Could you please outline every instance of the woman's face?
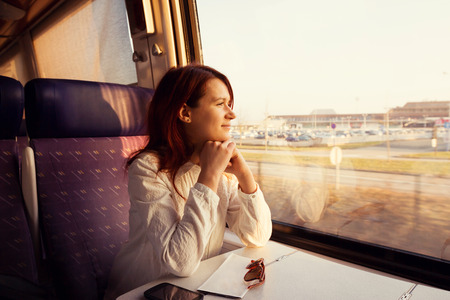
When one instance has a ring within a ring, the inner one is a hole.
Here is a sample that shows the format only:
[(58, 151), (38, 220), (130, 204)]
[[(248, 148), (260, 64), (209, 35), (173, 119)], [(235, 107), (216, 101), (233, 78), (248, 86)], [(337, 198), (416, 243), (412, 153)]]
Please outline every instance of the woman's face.
[(205, 93), (198, 101), (197, 107), (193, 108), (186, 105), (181, 112), (187, 119), (182, 119), (185, 123), (185, 129), (189, 139), (194, 145), (203, 145), (204, 142), (209, 141), (224, 141), (230, 138), (231, 121), (236, 117), (231, 107), (230, 96), (226, 85), (220, 80), (216, 78), (207, 81), (205, 85)]

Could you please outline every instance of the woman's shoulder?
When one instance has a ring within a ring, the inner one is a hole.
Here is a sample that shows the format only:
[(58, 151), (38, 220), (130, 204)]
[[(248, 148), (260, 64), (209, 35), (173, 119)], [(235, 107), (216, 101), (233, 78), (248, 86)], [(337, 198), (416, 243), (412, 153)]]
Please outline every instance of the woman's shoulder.
[(138, 154), (129, 167), (129, 172), (133, 172), (137, 171), (141, 169), (148, 169), (153, 171), (157, 171), (159, 168), (159, 159), (156, 153), (150, 152), (145, 152)]

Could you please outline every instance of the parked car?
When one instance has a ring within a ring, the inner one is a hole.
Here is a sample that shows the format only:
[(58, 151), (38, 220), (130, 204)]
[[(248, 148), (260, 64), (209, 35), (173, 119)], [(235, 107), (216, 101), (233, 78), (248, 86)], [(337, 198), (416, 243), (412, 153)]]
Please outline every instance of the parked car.
[(298, 141), (297, 136), (295, 136), (289, 135), (291, 136), (287, 136), (285, 139), (286, 141), (291, 142)]
[(304, 134), (297, 136), (287, 136), (285, 140), (289, 142), (305, 141), (309, 141), (313, 139), (310, 135)]
[(241, 136), (239, 132), (232, 132), (230, 133), (232, 138), (235, 139), (241, 139)]

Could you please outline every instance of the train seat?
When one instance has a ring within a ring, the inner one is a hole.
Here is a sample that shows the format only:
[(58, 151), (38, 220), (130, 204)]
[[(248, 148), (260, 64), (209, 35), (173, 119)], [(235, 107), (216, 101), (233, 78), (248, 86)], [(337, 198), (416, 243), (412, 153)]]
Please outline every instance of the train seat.
[(25, 183), (31, 191), (29, 198), (37, 203), (38, 216), (43, 250), (54, 284), (58, 298), (67, 299), (102, 299), (113, 260), (121, 245), (128, 237), (128, 218), (129, 202), (125, 167), (126, 157), (145, 143), (146, 113), (147, 107), (153, 95), (153, 90), (134, 86), (73, 80), (53, 79), (34, 79), (25, 84), (25, 106), (27, 130), (30, 140), (30, 146), (24, 153), (24, 172), (28, 178)]
[(0, 237), (1, 241), (0, 246), (0, 298), (13, 296), (9, 292), (17, 295), (18, 291), (13, 291), (14, 286), (27, 282), (34, 285), (38, 282), (38, 273), (34, 249), (21, 190), (19, 164), (19, 148), (17, 137), (23, 114), (24, 102), (24, 93), (22, 84), (17, 80), (0, 75)]

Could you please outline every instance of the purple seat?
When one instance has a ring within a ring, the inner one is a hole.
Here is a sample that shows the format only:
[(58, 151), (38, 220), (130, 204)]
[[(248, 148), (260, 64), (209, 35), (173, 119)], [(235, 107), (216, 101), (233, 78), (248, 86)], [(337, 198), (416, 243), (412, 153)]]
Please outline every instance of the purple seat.
[[(27, 281), (34, 284), (38, 282), (38, 276), (35, 257), (31, 235), (26, 215), (24, 203), (21, 190), (19, 173), (18, 152), (18, 144), (16, 140), (23, 114), (24, 98), (23, 86), (16, 80), (8, 77), (0, 76), (0, 217), (0, 274), (5, 276), (16, 277)], [(3, 292), (5, 288), (0, 288)]]
[(27, 129), (30, 139), (30, 144), (34, 152), (39, 218), (44, 251), (48, 261), (58, 297), (65, 299), (102, 299), (113, 260), (121, 245), (128, 237), (128, 221), (129, 201), (127, 189), (127, 175), (124, 168), (127, 156), (145, 143), (145, 113), (154, 91), (138, 87), (103, 83), (69, 80), (45, 79), (34, 79), (25, 85), (25, 105)]

